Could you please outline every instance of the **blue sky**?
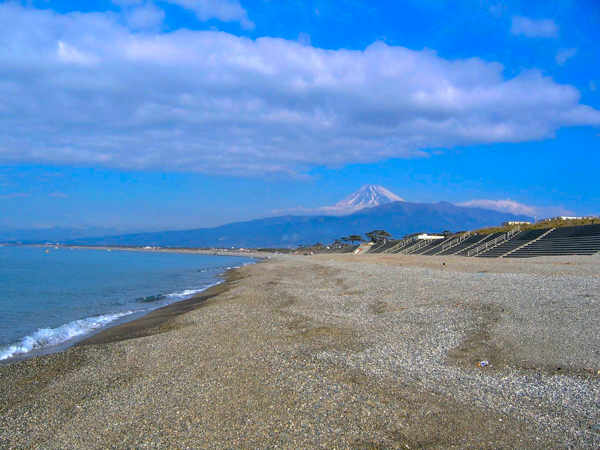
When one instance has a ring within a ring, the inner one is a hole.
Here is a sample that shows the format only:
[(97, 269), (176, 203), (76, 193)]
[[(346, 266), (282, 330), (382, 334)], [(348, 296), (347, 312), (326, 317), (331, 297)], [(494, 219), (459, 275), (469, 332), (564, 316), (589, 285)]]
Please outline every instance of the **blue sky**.
[(0, 227), (101, 226), (128, 229), (173, 229), (208, 226), (332, 204), (364, 184), (381, 184), (410, 202), (448, 201), (546, 217), (557, 214), (600, 214), (600, 195), (597, 183), (600, 164), (600, 8), (597, 1), (516, 2), (506, 1), (281, 1), (153, 0), (73, 1), (0, 1)]

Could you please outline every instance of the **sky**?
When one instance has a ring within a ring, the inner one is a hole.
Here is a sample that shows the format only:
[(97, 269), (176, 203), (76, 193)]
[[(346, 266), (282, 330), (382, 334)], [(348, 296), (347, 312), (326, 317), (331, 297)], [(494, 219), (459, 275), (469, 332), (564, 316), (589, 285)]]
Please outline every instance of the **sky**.
[(0, 229), (81, 226), (144, 230), (197, 228), (332, 205), (365, 184), (380, 184), (410, 202), (448, 202), (536, 216), (600, 214), (600, 45), (600, 2), (565, 0), (543, 2), (468, 0), (346, 1), (254, 0), (38, 0), (16, 1), (0, 1)]

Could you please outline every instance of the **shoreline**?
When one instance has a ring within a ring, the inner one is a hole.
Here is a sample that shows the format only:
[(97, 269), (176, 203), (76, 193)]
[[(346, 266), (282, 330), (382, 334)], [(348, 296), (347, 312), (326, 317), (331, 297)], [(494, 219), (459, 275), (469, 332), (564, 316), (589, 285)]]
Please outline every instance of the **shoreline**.
[(272, 254), (253, 250), (245, 251), (236, 250), (234, 251), (222, 251), (206, 250), (191, 248), (168, 248), (170, 247), (158, 248), (130, 247), (110, 246), (87, 246), (59, 244), (38, 244), (34, 243), (30, 244), (14, 243), (0, 243), (0, 246), (31, 247), (52, 248), (82, 250), (118, 251), (161, 253), (192, 254), (215, 256), (226, 256), (245, 257), (253, 259), (265, 259)]
[(206, 306), (208, 301), (226, 292), (231, 288), (230, 284), (240, 278), (235, 272), (240, 268), (233, 268), (228, 270), (222, 275), (223, 281), (187, 299), (175, 302), (150, 311), (142, 316), (126, 322), (106, 327), (75, 343), (71, 347), (82, 347), (92, 345), (101, 345), (158, 334), (170, 330), (169, 322), (177, 317)]
[[(214, 256), (245, 257), (255, 262), (249, 262), (241, 266), (229, 268), (215, 277), (216, 283), (197, 293), (188, 298), (170, 303), (154, 309), (136, 311), (132, 313), (132, 317), (125, 316), (96, 330), (52, 346), (35, 349), (26, 353), (21, 353), (0, 361), (0, 366), (15, 364), (35, 358), (63, 352), (75, 347), (108, 343), (137, 338), (163, 332), (167, 326), (167, 322), (181, 315), (202, 307), (205, 302), (228, 290), (227, 284), (237, 279), (235, 274), (236, 270), (249, 264), (255, 264), (261, 261), (261, 257), (229, 254), (219, 255), (200, 253), (207, 256)], [(171, 253), (189, 254), (190, 252), (176, 252)]]

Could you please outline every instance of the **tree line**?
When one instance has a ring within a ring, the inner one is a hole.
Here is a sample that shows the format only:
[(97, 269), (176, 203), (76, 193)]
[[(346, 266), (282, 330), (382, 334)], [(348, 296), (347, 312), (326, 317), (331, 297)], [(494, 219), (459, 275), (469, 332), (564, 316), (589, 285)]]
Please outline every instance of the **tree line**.
[[(335, 248), (336, 247), (338, 248), (344, 245), (355, 245), (356, 242), (360, 243), (369, 241), (375, 243), (385, 243), (393, 236), (385, 230), (374, 230), (365, 234), (366, 238), (361, 235), (351, 235), (334, 240), (331, 246)], [(325, 245), (319, 242), (311, 246), (299, 245), (300, 248), (309, 247), (325, 247)]]

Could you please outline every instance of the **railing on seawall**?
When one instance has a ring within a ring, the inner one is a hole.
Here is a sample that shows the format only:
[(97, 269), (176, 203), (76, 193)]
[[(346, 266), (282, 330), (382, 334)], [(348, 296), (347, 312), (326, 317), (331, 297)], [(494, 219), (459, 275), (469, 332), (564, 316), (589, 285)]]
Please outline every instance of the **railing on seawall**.
[(460, 236), (448, 242), (443, 244), (442, 247), (441, 252), (445, 251), (446, 250), (459, 244), (471, 236), (471, 232), (469, 231), (465, 233), (464, 233)]
[(466, 256), (470, 257), (488, 250), (490, 248), (494, 247), (499, 244), (510, 239), (519, 232), (520, 232), (521, 228), (519, 225), (508, 232), (504, 234), (469, 251)]
[(396, 251), (401, 249), (413, 241), (413, 239), (411, 238), (407, 238), (402, 240), (392, 247), (383, 251), (382, 253), (395, 253)]
[(502, 258), (526, 247), (533, 243), (542, 239), (550, 233), (555, 230), (556, 230), (556, 228), (552, 228), (547, 231), (533, 240), (529, 241), (522, 245), (500, 256), (500, 258)]
[(430, 243), (427, 239), (423, 239), (421, 242), (411, 247), (400, 252), (402, 254), (410, 254), (415, 252), (430, 244)]
[[(448, 242), (448, 238), (440, 239), (437, 243), (433, 242), (429, 245), (432, 247), (425, 252), (423, 253), (430, 255), (434, 255), (442, 251), (441, 249), (444, 244)], [(435, 251), (435, 254), (430, 252)]]

